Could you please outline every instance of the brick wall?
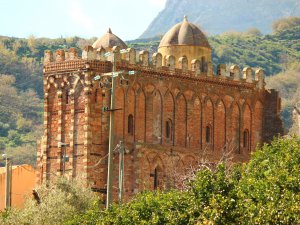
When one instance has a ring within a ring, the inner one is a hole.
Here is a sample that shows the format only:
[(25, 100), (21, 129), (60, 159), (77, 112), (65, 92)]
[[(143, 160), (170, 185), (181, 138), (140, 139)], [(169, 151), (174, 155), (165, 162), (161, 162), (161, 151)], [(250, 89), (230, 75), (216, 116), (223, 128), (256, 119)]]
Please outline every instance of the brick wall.
[[(258, 88), (256, 80), (248, 84), (246, 80), (234, 80), (228, 77), (221, 78), (215, 75), (207, 76), (197, 76), (189, 71), (171, 70), (165, 67), (155, 68), (141, 64), (132, 65), (127, 62), (118, 62), (117, 69), (126, 71), (135, 70), (140, 73), (135, 76), (125, 76), (129, 81), (128, 86), (117, 77), (117, 81), (115, 105), (119, 110), (115, 111), (115, 145), (121, 140), (126, 144), (124, 190), (127, 198), (142, 189), (166, 188), (174, 186), (178, 179), (189, 169), (201, 161), (209, 163), (216, 163), (220, 161), (226, 152), (230, 152), (234, 162), (249, 160), (249, 153), (254, 150), (257, 145), (269, 140), (272, 136), (282, 132), (282, 125), (279, 117), (280, 105), (280, 100), (277, 92)], [(92, 79), (97, 75), (112, 70), (112, 64), (106, 61), (92, 60), (76, 60), (72, 63), (68, 61), (51, 62), (45, 65), (45, 113), (44, 122), (45, 126), (44, 135), (41, 143), (39, 167), (43, 175), (39, 175), (40, 179), (50, 180), (63, 173), (69, 177), (84, 175), (95, 190), (102, 192), (106, 191), (109, 117), (109, 112), (102, 112), (102, 106), (110, 106), (110, 91), (100, 86), (99, 82)], [(118, 188), (118, 152), (114, 152), (114, 182), (113, 186)], [(62, 157), (65, 153), (70, 157), (69, 161), (64, 163)], [(63, 142), (64, 146), (59, 147), (57, 142)], [(115, 188), (114, 199), (117, 195), (117, 189)]]

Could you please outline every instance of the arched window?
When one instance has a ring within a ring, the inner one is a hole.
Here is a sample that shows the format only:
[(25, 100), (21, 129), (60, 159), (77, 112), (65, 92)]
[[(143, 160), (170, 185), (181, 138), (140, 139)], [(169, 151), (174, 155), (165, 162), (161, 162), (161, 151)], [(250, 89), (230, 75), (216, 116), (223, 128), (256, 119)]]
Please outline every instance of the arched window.
[(153, 177), (153, 186), (154, 190), (157, 190), (160, 186), (161, 188), (161, 172), (162, 172), (160, 168), (158, 166), (154, 169), (153, 173), (150, 174), (150, 177)]
[(66, 104), (69, 104), (69, 100), (70, 96), (69, 95), (69, 91), (67, 89), (66, 93), (65, 97), (66, 95)]
[(158, 179), (158, 170), (159, 169), (155, 168), (154, 175), (154, 189), (156, 190), (157, 189), (159, 184)]
[(97, 103), (98, 89), (96, 89), (94, 95), (94, 102)]
[(133, 124), (133, 116), (131, 113), (128, 117), (128, 133), (129, 135), (133, 135), (134, 130), (133, 132), (134, 129)]
[(172, 123), (171, 119), (168, 119), (166, 122), (166, 139), (172, 140)]
[(203, 57), (205, 56), (201, 57), (201, 72), (206, 72), (206, 66), (205, 57)]
[(249, 149), (249, 133), (248, 129), (245, 129), (243, 133), (243, 147), (247, 149)]
[(212, 140), (211, 135), (211, 126), (209, 125), (207, 126), (206, 127), (206, 143), (211, 143), (211, 138)]

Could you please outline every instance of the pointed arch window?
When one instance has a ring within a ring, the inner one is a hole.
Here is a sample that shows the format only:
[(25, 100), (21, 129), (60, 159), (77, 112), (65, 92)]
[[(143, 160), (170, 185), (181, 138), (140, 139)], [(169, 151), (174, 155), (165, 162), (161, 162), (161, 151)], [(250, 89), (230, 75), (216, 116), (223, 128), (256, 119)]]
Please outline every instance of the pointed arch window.
[(212, 140), (212, 130), (210, 125), (207, 125), (206, 128), (206, 143), (210, 144)]
[(158, 165), (154, 170), (153, 173), (150, 174), (150, 177), (153, 177), (153, 189), (155, 190), (159, 189), (160, 186), (161, 188), (162, 183), (161, 185), (162, 180), (161, 182), (162, 176), (161, 178), (162, 174), (161, 175), (162, 171)]
[(70, 99), (69, 92), (70, 91), (66, 90), (66, 95), (65, 93), (66, 100), (66, 104), (69, 104)]
[(133, 116), (134, 115), (130, 114), (128, 116), (128, 133), (129, 135), (133, 135), (134, 131)]
[(172, 129), (173, 131), (172, 126), (172, 120), (170, 119), (169, 118), (166, 122), (166, 135), (165, 133), (166, 139), (171, 140), (172, 140), (172, 135), (173, 137), (172, 133)]
[(98, 89), (96, 89), (94, 95), (94, 102), (97, 103), (98, 97)]
[(249, 149), (249, 145), (250, 147), (249, 142), (249, 130), (247, 129), (245, 129), (243, 133), (243, 147), (247, 149), (248, 151)]
[(204, 55), (202, 58), (201, 56), (201, 72), (206, 72), (206, 63)]

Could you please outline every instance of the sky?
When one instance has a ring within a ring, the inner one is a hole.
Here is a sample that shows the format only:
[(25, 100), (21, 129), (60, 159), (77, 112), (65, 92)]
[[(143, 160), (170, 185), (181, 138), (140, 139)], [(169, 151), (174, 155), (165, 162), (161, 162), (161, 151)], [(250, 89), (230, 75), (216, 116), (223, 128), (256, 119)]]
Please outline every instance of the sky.
[(101, 37), (111, 26), (112, 32), (124, 40), (130, 40), (138, 38), (146, 29), (151, 22), (164, 7), (166, 0), (0, 0), (0, 36), (11, 36), (15, 37), (26, 38), (32, 35), (36, 37), (45, 37), (52, 38), (78, 36), (84, 38)]

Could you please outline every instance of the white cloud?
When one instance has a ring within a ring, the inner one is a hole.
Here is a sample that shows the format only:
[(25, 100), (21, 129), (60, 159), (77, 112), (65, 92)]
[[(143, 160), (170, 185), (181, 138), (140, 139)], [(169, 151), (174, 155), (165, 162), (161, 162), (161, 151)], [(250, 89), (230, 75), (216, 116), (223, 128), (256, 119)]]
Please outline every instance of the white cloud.
[(75, 23), (83, 28), (88, 31), (93, 31), (94, 27), (94, 24), (92, 19), (84, 10), (84, 8), (81, 0), (70, 0), (69, 3), (70, 1), (69, 15), (71, 18)]

